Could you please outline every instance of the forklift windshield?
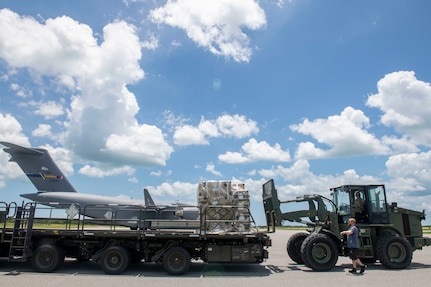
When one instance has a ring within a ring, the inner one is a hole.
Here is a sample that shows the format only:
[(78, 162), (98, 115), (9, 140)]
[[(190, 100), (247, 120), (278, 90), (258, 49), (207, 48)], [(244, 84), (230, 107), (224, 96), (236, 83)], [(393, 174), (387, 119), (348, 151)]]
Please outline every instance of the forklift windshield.
[(331, 189), (332, 191), (333, 199), (338, 211), (340, 222), (347, 223), (348, 218), (352, 217), (356, 219), (358, 223), (388, 223), (388, 216), (385, 191), (384, 185), (347, 185)]

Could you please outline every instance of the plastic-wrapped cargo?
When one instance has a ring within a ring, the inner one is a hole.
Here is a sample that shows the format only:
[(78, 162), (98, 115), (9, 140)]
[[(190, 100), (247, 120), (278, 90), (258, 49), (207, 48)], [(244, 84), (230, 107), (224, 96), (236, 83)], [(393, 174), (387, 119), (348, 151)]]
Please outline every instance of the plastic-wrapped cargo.
[(201, 228), (208, 232), (246, 232), (250, 230), (250, 215), (249, 206), (250, 208), (249, 192), (245, 189), (245, 185), (242, 183), (234, 183), (230, 181), (208, 181), (204, 182), (200, 182), (198, 188), (198, 202), (200, 211), (200, 215), (204, 217)]

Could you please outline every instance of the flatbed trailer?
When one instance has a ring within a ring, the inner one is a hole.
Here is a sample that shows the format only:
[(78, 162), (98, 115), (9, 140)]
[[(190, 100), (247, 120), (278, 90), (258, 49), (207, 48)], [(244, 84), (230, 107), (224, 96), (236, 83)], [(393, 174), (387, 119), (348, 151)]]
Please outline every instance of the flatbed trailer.
[[(18, 204), (0, 202), (0, 257), (6, 257), (11, 262), (31, 262), (33, 269), (39, 272), (51, 272), (59, 268), (64, 261), (65, 257), (74, 258), (80, 261), (91, 261), (97, 263), (106, 274), (120, 274), (125, 271), (130, 264), (136, 262), (153, 262), (162, 266), (167, 273), (174, 275), (181, 275), (188, 271), (192, 259), (199, 260), (209, 263), (260, 263), (269, 257), (267, 249), (271, 244), (271, 240), (266, 231), (260, 231), (255, 227), (244, 230), (236, 227), (251, 223), (249, 221), (208, 219), (204, 211), (198, 220), (180, 220), (137, 219), (138, 225), (144, 227), (135, 229), (119, 225), (114, 220), (87, 218), (80, 215), (74, 219), (69, 216), (62, 218), (50, 216), (38, 217), (38, 211), (43, 210), (43, 214), (52, 213), (43, 206), (36, 203)], [(220, 224), (234, 227), (230, 230), (218, 230), (207, 226), (216, 226)], [(223, 206), (224, 209), (237, 208), (233, 206)]]

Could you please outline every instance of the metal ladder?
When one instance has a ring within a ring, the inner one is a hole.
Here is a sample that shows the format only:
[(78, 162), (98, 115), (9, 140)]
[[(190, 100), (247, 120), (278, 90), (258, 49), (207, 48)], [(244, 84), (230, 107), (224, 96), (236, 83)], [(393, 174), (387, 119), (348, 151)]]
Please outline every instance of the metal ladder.
[(9, 255), (9, 262), (26, 262), (30, 253), (30, 248), (33, 224), (35, 212), (35, 203), (30, 203), (26, 205), (17, 208), (13, 231), (11, 238), (10, 248)]
[(372, 240), (370, 232), (371, 232), (371, 229), (369, 228), (364, 232), (360, 232), (359, 238), (361, 245), (360, 251), (360, 255), (366, 257), (370, 258), (375, 256), (373, 246)]

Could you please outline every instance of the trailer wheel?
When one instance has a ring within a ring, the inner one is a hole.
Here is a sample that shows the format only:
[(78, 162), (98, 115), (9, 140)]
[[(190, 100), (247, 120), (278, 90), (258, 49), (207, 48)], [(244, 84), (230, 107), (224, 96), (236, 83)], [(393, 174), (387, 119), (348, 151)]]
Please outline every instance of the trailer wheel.
[(329, 238), (325, 235), (316, 233), (308, 236), (304, 241), (301, 247), (301, 256), (306, 266), (316, 271), (326, 271), (332, 269), (335, 265), (338, 259), (337, 247), (333, 240)]
[(129, 266), (130, 262), (130, 255), (129, 251), (125, 248), (121, 246), (112, 245), (105, 250), (103, 254), (99, 260), (99, 264), (101, 268), (105, 273), (110, 274), (117, 275), (123, 273), (125, 269)]
[(287, 252), (290, 258), (295, 262), (299, 264), (303, 264), (304, 262), (301, 256), (301, 246), (306, 237), (310, 234), (305, 232), (300, 232), (292, 235), (289, 239), (287, 243)]
[(163, 267), (166, 272), (172, 275), (181, 275), (185, 273), (189, 270), (190, 266), (190, 256), (187, 250), (182, 247), (177, 246), (169, 249), (164, 253), (163, 258)]
[(385, 267), (392, 269), (403, 269), (409, 266), (411, 262), (413, 253), (412, 248), (409, 242), (404, 237), (391, 235), (380, 238), (377, 244), (377, 254), (380, 261)]
[(35, 249), (32, 256), (31, 260), (31, 264), (34, 270), (38, 272), (48, 273), (53, 271), (57, 269), (64, 261), (64, 253), (61, 248), (54, 244), (42, 244)]

